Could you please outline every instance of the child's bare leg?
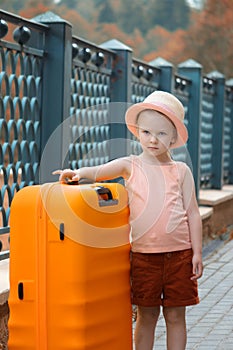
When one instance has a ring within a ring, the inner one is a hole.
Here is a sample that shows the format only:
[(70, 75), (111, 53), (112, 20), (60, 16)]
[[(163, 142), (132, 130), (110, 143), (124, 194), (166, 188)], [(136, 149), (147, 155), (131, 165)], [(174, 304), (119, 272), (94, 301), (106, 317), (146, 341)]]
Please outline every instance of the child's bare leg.
[(156, 325), (159, 315), (160, 311), (160, 307), (144, 307), (138, 306), (137, 309), (137, 317), (135, 333), (134, 339), (135, 341), (135, 350), (152, 350), (154, 341), (154, 334)]
[(163, 312), (166, 324), (167, 330), (167, 350), (185, 350), (187, 337), (186, 332), (185, 310), (185, 307), (163, 307)]

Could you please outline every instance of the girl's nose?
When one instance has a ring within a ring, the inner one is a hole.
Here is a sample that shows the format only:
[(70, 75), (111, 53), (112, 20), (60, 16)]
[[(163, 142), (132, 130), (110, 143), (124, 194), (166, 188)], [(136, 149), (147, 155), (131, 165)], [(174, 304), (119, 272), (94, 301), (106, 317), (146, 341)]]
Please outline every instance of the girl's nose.
[(151, 142), (153, 143), (157, 143), (158, 141), (157, 136), (153, 135), (151, 135)]

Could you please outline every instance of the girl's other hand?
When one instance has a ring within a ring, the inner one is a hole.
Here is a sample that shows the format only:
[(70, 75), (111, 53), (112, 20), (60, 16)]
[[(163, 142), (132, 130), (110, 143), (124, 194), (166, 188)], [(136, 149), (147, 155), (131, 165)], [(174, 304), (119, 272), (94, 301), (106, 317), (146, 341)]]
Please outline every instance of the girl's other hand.
[(197, 254), (197, 255), (194, 254), (192, 262), (193, 262), (193, 277), (192, 275), (191, 280), (196, 280), (200, 278), (202, 276), (203, 272), (203, 267), (202, 258), (201, 254)]

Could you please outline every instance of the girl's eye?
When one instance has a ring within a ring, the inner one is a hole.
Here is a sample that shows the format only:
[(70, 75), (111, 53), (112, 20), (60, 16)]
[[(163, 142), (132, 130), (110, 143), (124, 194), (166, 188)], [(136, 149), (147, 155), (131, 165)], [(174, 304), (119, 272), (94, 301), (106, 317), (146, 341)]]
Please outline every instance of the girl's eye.
[(143, 130), (142, 132), (147, 135), (149, 135), (151, 133), (147, 130)]
[(166, 135), (166, 133), (164, 132), (159, 132), (159, 135), (162, 136)]

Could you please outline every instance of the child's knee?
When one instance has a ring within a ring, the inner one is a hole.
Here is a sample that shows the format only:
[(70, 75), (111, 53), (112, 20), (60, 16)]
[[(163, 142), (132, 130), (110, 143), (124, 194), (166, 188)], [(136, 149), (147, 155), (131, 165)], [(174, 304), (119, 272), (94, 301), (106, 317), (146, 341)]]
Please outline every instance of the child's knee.
[(183, 322), (185, 321), (185, 307), (164, 307), (163, 310), (163, 314), (165, 319), (167, 323), (171, 323), (173, 324)]
[(157, 322), (160, 312), (160, 307), (144, 307), (138, 306), (137, 309), (137, 317), (141, 319), (140, 320), (146, 323), (146, 322), (150, 323), (153, 322)]

